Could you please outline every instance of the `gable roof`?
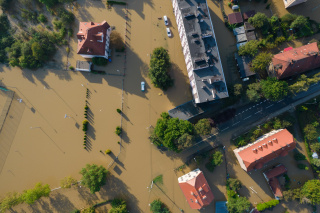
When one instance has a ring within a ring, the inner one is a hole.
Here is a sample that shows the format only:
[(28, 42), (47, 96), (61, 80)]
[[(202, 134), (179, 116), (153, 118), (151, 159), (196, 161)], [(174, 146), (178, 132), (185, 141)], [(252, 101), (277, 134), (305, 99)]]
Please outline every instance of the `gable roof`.
[(276, 168), (271, 169), (266, 172), (264, 172), (265, 177), (268, 179), (270, 179), (278, 176), (286, 172), (287, 170), (287, 168), (283, 165), (281, 164), (275, 167)]
[(200, 209), (203, 207), (208, 205), (213, 201), (214, 197), (212, 192), (203, 174), (203, 172), (198, 169), (196, 169), (178, 178), (178, 180), (180, 187), (184, 194), (189, 204), (192, 209)]
[(274, 55), (269, 71), (271, 75), (273, 75), (279, 79), (281, 79), (292, 76), (298, 74), (320, 67), (320, 61), (319, 50), (316, 42), (310, 44), (289, 50), (288, 51), (287, 47), (285, 52)]
[(250, 64), (252, 60), (253, 59), (249, 56), (239, 56), (236, 52), (235, 54), (235, 58), (237, 63), (237, 67), (240, 73), (240, 77), (243, 78), (245, 78), (257, 74), (250, 70)]
[(80, 22), (79, 28), (79, 32), (77, 33), (78, 43), (78, 49), (77, 54), (91, 55), (103, 56), (105, 55), (105, 51), (107, 39), (107, 32), (108, 28), (110, 28), (109, 24), (105, 21), (101, 22), (103, 23), (85, 22)]
[(243, 21), (242, 14), (239, 12), (235, 12), (237, 13), (232, 13), (228, 15), (228, 19), (230, 24), (235, 24), (244, 22)]
[(303, 3), (307, 1), (308, 0), (283, 0), (285, 7), (286, 8), (290, 7)]
[(272, 178), (269, 180), (269, 184), (275, 197), (282, 197), (282, 192), (280, 184), (277, 178), (275, 176), (274, 178)]
[(239, 162), (241, 167), (246, 171), (250, 171), (254, 169), (258, 169), (262, 168), (264, 164), (280, 156), (286, 155), (290, 151), (292, 150), (297, 146), (292, 134), (288, 130), (284, 129), (280, 129), (278, 130), (274, 130), (262, 136), (256, 141), (243, 147), (233, 150)]
[(244, 22), (244, 27), (246, 31), (251, 31), (256, 29), (248, 22)]
[(249, 10), (251, 11), (244, 12), (243, 15), (244, 20), (250, 19), (249, 18), (254, 16), (256, 13), (256, 11), (254, 10)]

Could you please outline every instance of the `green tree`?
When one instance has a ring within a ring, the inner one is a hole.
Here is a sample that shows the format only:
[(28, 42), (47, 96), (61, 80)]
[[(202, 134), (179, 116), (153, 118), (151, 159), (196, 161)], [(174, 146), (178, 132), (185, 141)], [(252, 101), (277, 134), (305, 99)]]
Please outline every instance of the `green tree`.
[(223, 160), (223, 156), (222, 152), (218, 151), (216, 151), (212, 156), (212, 163), (214, 166), (218, 166), (222, 164)]
[(297, 15), (290, 13), (289, 13), (285, 14), (285, 15), (281, 17), (281, 21), (284, 22), (290, 23), (294, 21), (297, 17)]
[(9, 8), (9, 6), (12, 0), (0, 0), (0, 7), (2, 11), (7, 11)]
[(314, 152), (319, 152), (320, 150), (320, 143), (318, 142), (314, 142), (316, 143), (311, 143), (310, 146), (311, 150), (316, 151)]
[(276, 101), (281, 99), (287, 95), (288, 91), (288, 86), (287, 82), (283, 81), (279, 81), (275, 78), (272, 78), (268, 77), (267, 80), (262, 80), (261, 83), (262, 92), (265, 98), (270, 99), (268, 100)]
[(316, 205), (320, 204), (320, 182), (318, 179), (314, 179), (312, 180), (308, 180), (303, 186), (301, 190), (301, 193), (303, 197), (307, 198), (312, 205)]
[(72, 185), (77, 185), (77, 180), (73, 178), (70, 176), (63, 178), (60, 182), (61, 189), (62, 188), (71, 188)]
[(197, 134), (203, 136), (208, 135), (210, 134), (212, 129), (210, 123), (210, 121), (209, 120), (205, 118), (206, 119), (200, 119), (195, 125), (195, 130)]
[(243, 197), (238, 197), (240, 198), (234, 198), (228, 199), (227, 208), (229, 212), (236, 213), (243, 213), (248, 211), (251, 205), (251, 204), (247, 198)]
[(154, 213), (170, 213), (170, 211), (166, 208), (164, 203), (163, 203), (158, 199), (156, 200), (154, 200), (150, 205), (150, 211)]
[(260, 42), (257, 40), (252, 40), (248, 42), (244, 45), (240, 46), (239, 51), (238, 50), (239, 55), (248, 55), (255, 56), (258, 52), (258, 47)]
[(259, 13), (257, 13), (252, 17), (250, 17), (248, 21), (249, 21), (249, 23), (253, 25), (253, 26), (257, 28), (261, 28), (267, 25), (268, 23), (268, 17), (263, 13), (257, 12)]
[(43, 49), (39, 43), (38, 42), (34, 42), (31, 47), (33, 56), (36, 60), (42, 61), (45, 59), (43, 58), (45, 55), (45, 53)]
[(52, 7), (58, 3), (58, 0), (39, 0), (39, 2), (40, 2), (47, 6), (48, 7)]
[(96, 193), (94, 192), (100, 191), (101, 186), (105, 185), (106, 181), (106, 177), (108, 173), (108, 171), (102, 166), (98, 166), (94, 164), (90, 165), (91, 164), (87, 164), (85, 168), (83, 168), (80, 172), (81, 175), (82, 173), (82, 184), (87, 187), (89, 188), (91, 193)]
[(317, 132), (316, 128), (311, 124), (308, 124), (303, 130), (306, 138), (310, 141), (312, 141), (316, 139), (318, 135)]
[(128, 212), (127, 207), (127, 205), (125, 201), (121, 199), (116, 199), (112, 200), (111, 204), (112, 208), (107, 212), (111, 213), (126, 213)]
[(303, 16), (299, 15), (291, 24), (290, 26), (291, 28), (300, 29), (304, 28), (307, 25), (309, 25), (309, 22), (307, 18)]
[(94, 207), (90, 207), (85, 209), (84, 209), (80, 212), (83, 213), (95, 213), (95, 208)]
[(320, 167), (320, 159), (312, 159), (311, 162), (314, 166), (319, 167)]
[(34, 202), (42, 197), (48, 197), (51, 191), (49, 186), (48, 184), (42, 185), (42, 183), (37, 183), (33, 189), (25, 190), (21, 196), (22, 200), (27, 203), (29, 204), (33, 204)]
[(168, 72), (169, 69), (171, 65), (170, 60), (170, 58), (167, 50), (162, 47), (158, 47), (160, 48), (155, 48), (152, 54), (150, 61), (149, 76), (153, 85), (158, 88), (160, 88), (164, 90), (166, 90), (173, 85), (173, 81), (170, 76)]
[(261, 87), (260, 83), (251, 83), (253, 84), (249, 84), (246, 93), (247, 96), (250, 101), (257, 102), (261, 97), (260, 92), (261, 94)]
[(5, 212), (5, 211), (10, 209), (15, 206), (23, 202), (23, 201), (20, 194), (16, 192), (12, 192), (14, 193), (7, 193), (3, 199), (1, 200), (0, 201), (0, 212)]
[(108, 64), (108, 59), (101, 57), (94, 57), (92, 58), (92, 62), (94, 65), (103, 66), (104, 66)]
[(187, 133), (185, 133), (180, 137), (179, 138), (177, 144), (177, 146), (178, 150), (182, 150), (186, 148), (191, 147), (194, 143), (195, 139), (194, 141), (194, 136)]
[(228, 185), (231, 189), (235, 191), (239, 191), (242, 186), (242, 184), (240, 180), (232, 178), (229, 178), (228, 181)]
[(251, 69), (254, 72), (259, 73), (266, 70), (267, 67), (270, 63), (273, 57), (271, 53), (265, 52), (261, 52), (252, 60)]
[(47, 23), (47, 19), (45, 15), (41, 14), (40, 14), (37, 19), (38, 19), (39, 22), (43, 23)]
[(289, 201), (298, 200), (301, 198), (301, 188), (296, 188), (298, 189), (291, 189), (284, 191), (283, 192), (283, 197), (285, 201)]
[(242, 94), (241, 93), (243, 89), (243, 88), (242, 84), (235, 84), (234, 87), (234, 95), (238, 96)]

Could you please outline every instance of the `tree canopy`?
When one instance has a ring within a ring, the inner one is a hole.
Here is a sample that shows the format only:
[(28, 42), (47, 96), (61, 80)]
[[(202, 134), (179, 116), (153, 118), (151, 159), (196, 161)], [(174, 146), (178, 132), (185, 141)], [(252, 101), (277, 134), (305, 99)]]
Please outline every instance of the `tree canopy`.
[(265, 27), (268, 23), (268, 17), (263, 13), (259, 12), (257, 13), (252, 17), (250, 17), (248, 21), (250, 21), (248, 22), (254, 26), (254, 27), (259, 28)]
[(240, 190), (240, 189), (242, 186), (242, 184), (240, 180), (232, 178), (229, 178), (227, 184), (228, 182), (228, 186), (233, 190), (236, 191)]
[(262, 80), (261, 83), (261, 87), (264, 97), (270, 100), (275, 101), (279, 100), (286, 96), (288, 93), (288, 86), (287, 82), (283, 81), (280, 81), (275, 78), (272, 78), (268, 77), (267, 80)]
[(173, 81), (170, 76), (168, 72), (171, 65), (170, 60), (170, 58), (167, 50), (162, 47), (158, 47), (160, 48), (155, 48), (152, 54), (150, 61), (149, 76), (153, 85), (158, 88), (165, 90), (172, 86), (173, 85)]
[(211, 132), (211, 128), (212, 130), (210, 123), (210, 121), (209, 120), (205, 118), (206, 119), (200, 119), (195, 125), (195, 130), (197, 134), (202, 136), (209, 135)]
[(244, 45), (240, 46), (238, 53), (240, 55), (248, 55), (255, 56), (258, 52), (258, 47), (260, 43), (258, 40), (251, 40)]
[[(161, 114), (161, 118), (159, 118), (152, 134), (151, 139), (154, 143), (158, 145), (162, 145), (170, 149), (170, 150), (179, 151), (179, 147), (183, 148), (186, 145), (179, 144), (179, 138), (183, 136), (184, 137), (188, 139), (187, 141), (190, 141), (189, 140), (186, 135), (183, 134), (194, 135), (194, 127), (190, 122), (185, 120), (181, 120), (177, 118), (171, 118), (168, 113), (165, 112)], [(183, 139), (180, 139), (180, 144), (182, 140)]]
[(236, 213), (243, 213), (248, 211), (251, 205), (251, 204), (247, 198), (243, 197), (237, 197), (239, 198), (234, 198), (228, 199), (227, 208), (229, 212)]
[(262, 71), (265, 71), (267, 67), (270, 63), (273, 57), (271, 53), (266, 52), (262, 52), (256, 56), (252, 61), (251, 68), (252, 71), (258, 73)]
[(127, 207), (127, 205), (125, 201), (121, 199), (116, 199), (112, 200), (111, 204), (112, 208), (107, 212), (111, 213), (126, 213), (128, 212)]
[(254, 102), (258, 101), (261, 97), (260, 92), (261, 94), (261, 87), (260, 83), (253, 83), (248, 85), (248, 90), (247, 88), (246, 94), (249, 100)]
[(302, 196), (308, 199), (312, 205), (316, 205), (320, 204), (320, 180), (316, 179), (312, 179), (314, 180), (308, 180), (303, 186), (301, 190), (301, 192)]
[(98, 166), (94, 164), (90, 165), (91, 164), (87, 164), (86, 167), (81, 170), (80, 173), (81, 174), (83, 175), (81, 180), (83, 185), (89, 188), (91, 193), (94, 193), (101, 190), (101, 186), (105, 185), (106, 181), (106, 177), (108, 173), (108, 171), (102, 166)]
[(303, 130), (306, 138), (310, 141), (315, 140), (317, 137), (318, 136), (316, 128), (311, 124), (308, 124), (308, 126), (307, 124)]
[(42, 185), (42, 183), (37, 183), (33, 189), (25, 190), (22, 195), (21, 197), (23, 201), (29, 204), (32, 204), (37, 200), (42, 197), (48, 197), (51, 191), (51, 190), (48, 184)]
[(166, 207), (164, 203), (163, 203), (158, 199), (156, 200), (154, 200), (150, 205), (150, 211), (154, 213), (170, 213), (170, 212)]

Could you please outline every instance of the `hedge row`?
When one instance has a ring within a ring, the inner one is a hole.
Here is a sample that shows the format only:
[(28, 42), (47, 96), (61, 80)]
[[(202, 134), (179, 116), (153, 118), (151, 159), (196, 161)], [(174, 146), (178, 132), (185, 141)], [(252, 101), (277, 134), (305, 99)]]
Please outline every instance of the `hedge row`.
[(265, 203), (261, 203), (257, 204), (257, 210), (259, 211), (263, 211), (263, 210), (271, 208), (277, 205), (278, 203), (279, 205), (279, 200), (273, 200), (269, 201)]

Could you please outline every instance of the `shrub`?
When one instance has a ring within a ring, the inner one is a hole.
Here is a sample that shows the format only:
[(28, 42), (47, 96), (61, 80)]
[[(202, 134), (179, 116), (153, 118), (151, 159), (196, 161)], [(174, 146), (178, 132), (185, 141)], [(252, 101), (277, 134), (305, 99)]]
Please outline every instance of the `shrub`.
[(71, 70), (72, 70), (76, 69), (72, 66), (69, 66), (70, 71)]
[(84, 109), (87, 110), (89, 108), (88, 105), (85, 105)]
[(112, 151), (109, 149), (108, 148), (105, 152), (105, 154), (111, 154)]
[(116, 110), (118, 111), (116, 112), (121, 113), (121, 110), (119, 109)]
[(156, 200), (154, 200), (150, 205), (150, 211), (154, 213), (170, 213), (170, 212), (166, 207), (164, 203), (163, 203), (158, 199)]
[(88, 122), (89, 124), (88, 120), (84, 120), (83, 123), (83, 128), (82, 129), (85, 133), (87, 131), (88, 127)]
[(232, 3), (230, 2), (229, 1), (228, 5), (231, 9), (232, 6)]
[(297, 151), (294, 153), (294, 159), (297, 161), (306, 160), (306, 156), (303, 154)]
[(119, 136), (122, 132), (122, 130), (120, 126), (117, 126), (116, 129), (115, 133)]
[(66, 177), (60, 181), (60, 184), (61, 188), (71, 188), (71, 186), (77, 184), (77, 180), (71, 177), (72, 176), (67, 176), (69, 177)]
[(258, 211), (262, 211), (266, 209), (271, 208), (279, 204), (279, 200), (273, 200), (269, 201), (265, 203), (261, 203), (257, 204), (257, 209)]
[(92, 62), (94, 65), (103, 66), (107, 65), (108, 61), (108, 59), (101, 57), (94, 57), (93, 59), (92, 57)]
[(72, 211), (69, 213), (80, 213), (80, 210), (76, 210), (78, 209)]
[(40, 14), (37, 19), (38, 19), (39, 22), (43, 23), (47, 23), (47, 19), (45, 15), (41, 14)]
[(299, 164), (297, 165), (299, 169), (306, 170), (310, 169), (304, 164)]

